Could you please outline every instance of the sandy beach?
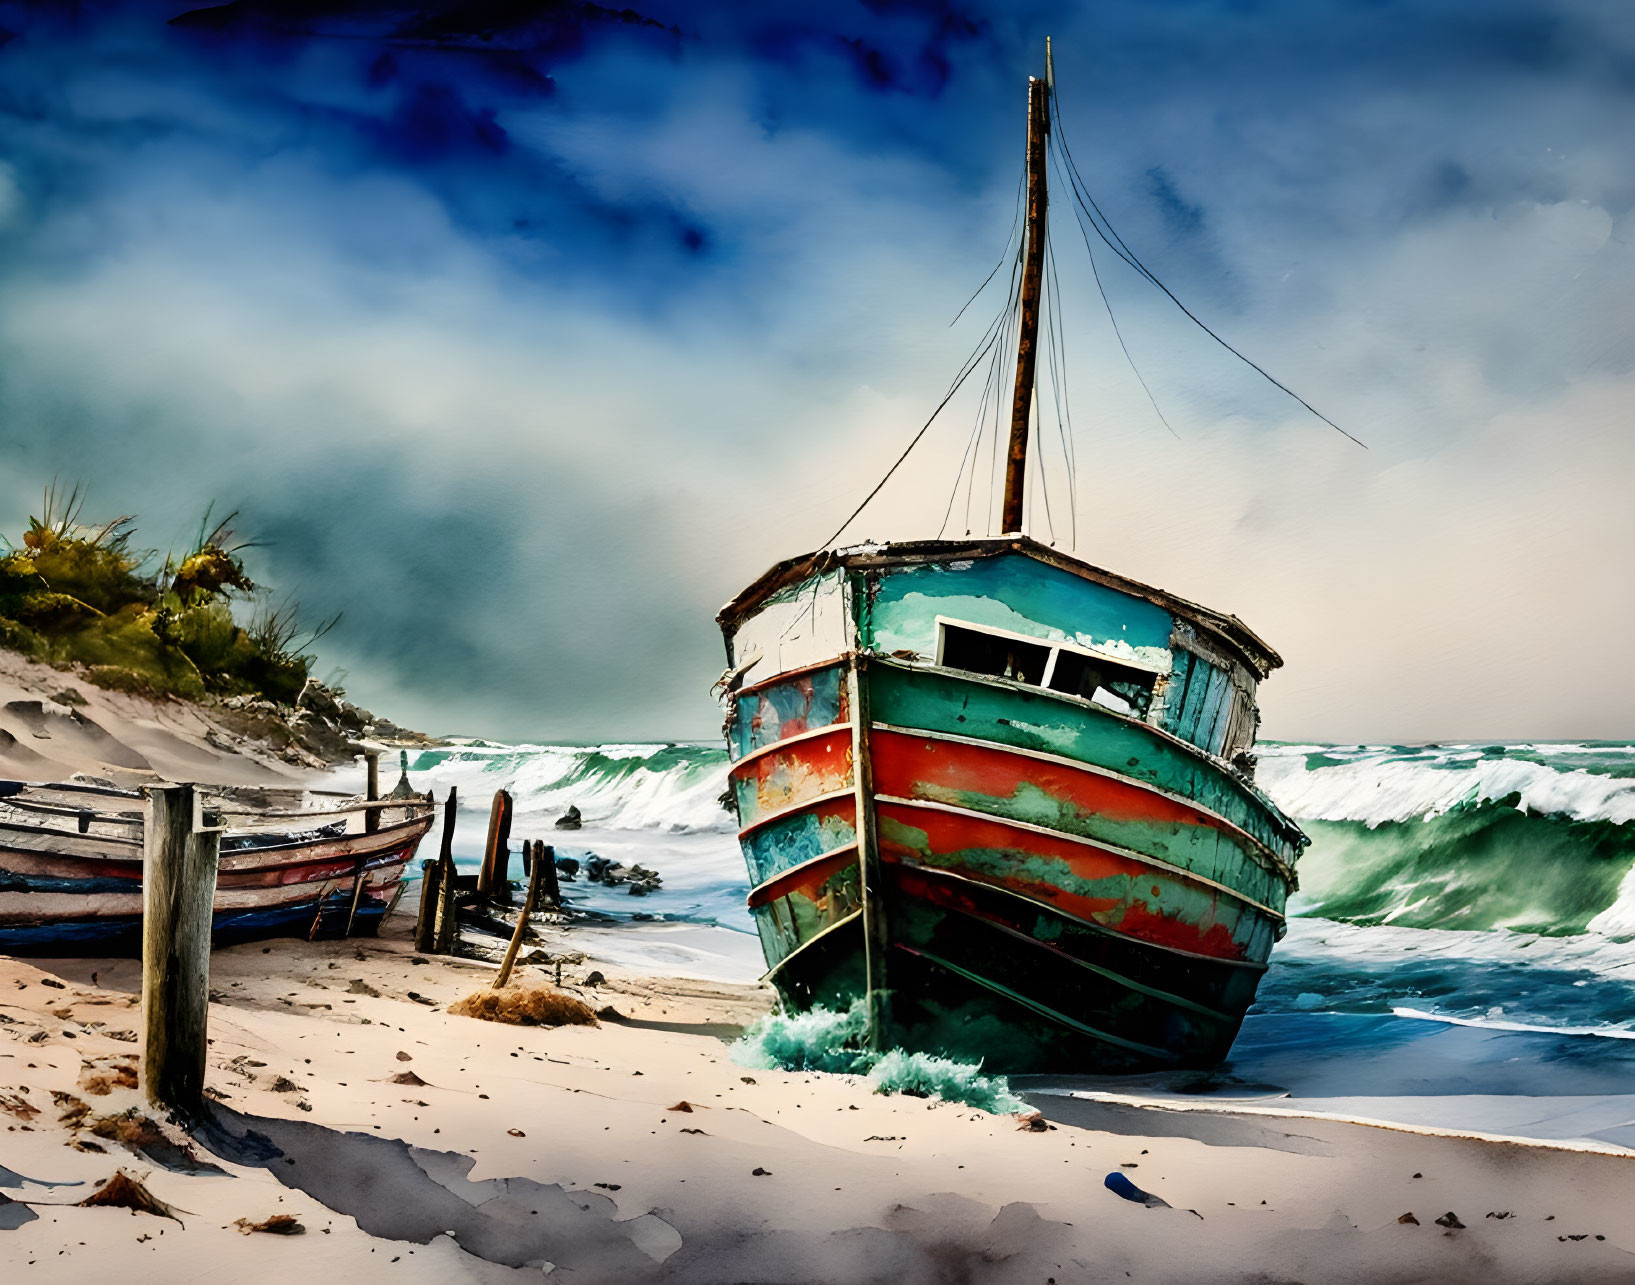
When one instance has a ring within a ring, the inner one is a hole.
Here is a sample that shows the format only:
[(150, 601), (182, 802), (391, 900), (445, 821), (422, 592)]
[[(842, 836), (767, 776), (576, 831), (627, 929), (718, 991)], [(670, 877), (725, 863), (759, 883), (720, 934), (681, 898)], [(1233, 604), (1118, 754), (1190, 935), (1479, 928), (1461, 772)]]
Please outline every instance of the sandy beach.
[[(0, 1106), (5, 1112), (0, 1251), (9, 1279), (91, 1280), (116, 1261), (128, 1280), (267, 1280), (319, 1270), (343, 1278), (493, 1281), (551, 1276), (582, 1281), (1622, 1281), (1635, 1279), (1635, 1244), (1625, 1213), (1635, 1169), (1627, 1157), (1432, 1136), (1325, 1121), (1159, 1111), (1040, 1095), (1050, 1126), (1041, 1132), (955, 1104), (875, 1094), (858, 1078), (749, 1070), (732, 1062), (727, 1041), (769, 1006), (765, 989), (622, 972), (592, 957), (566, 968), (564, 985), (611, 1016), (596, 1027), (518, 1028), (449, 1015), (447, 1005), (491, 981), (492, 969), (476, 962), (414, 957), (404, 912), (375, 940), (249, 944), (213, 956), (209, 1084), (216, 1118), (191, 1139), (163, 1124), (123, 1144), (108, 1119), (143, 1107), (132, 1073), (136, 967), (128, 960), (0, 960)], [(177, 1218), (75, 1205), (121, 1168), (139, 1179)], [(1118, 1171), (1173, 1206), (1153, 1209), (1118, 1198), (1102, 1184)], [(305, 1230), (296, 1237), (239, 1230), (276, 1214), (291, 1214)], [(548, 941), (553, 954), (573, 949), (570, 929)]]

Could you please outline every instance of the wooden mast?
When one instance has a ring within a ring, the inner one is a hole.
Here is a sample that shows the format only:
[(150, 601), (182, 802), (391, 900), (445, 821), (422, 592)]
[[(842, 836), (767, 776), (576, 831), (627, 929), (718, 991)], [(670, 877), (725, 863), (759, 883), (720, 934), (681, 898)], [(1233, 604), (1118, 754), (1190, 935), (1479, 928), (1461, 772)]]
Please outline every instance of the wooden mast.
[(1020, 301), (1019, 341), (1005, 477), (1001, 532), (1007, 534), (1022, 532), (1028, 431), (1033, 399), (1044, 257), (1047, 197), (1046, 174), (1046, 147), (1048, 131), (1048, 80), (1030, 77), (1026, 185), (1026, 231)]

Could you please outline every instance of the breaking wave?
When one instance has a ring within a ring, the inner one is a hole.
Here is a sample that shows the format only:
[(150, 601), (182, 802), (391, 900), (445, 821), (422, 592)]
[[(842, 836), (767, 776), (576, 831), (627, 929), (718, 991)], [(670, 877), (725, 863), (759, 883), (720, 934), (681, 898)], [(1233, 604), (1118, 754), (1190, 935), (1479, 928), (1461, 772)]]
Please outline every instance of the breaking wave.
[(1281, 745), (1263, 746), (1259, 777), (1262, 788), (1303, 825), (1313, 841), (1300, 863), (1301, 890), (1292, 903), (1293, 913), (1363, 925), (1523, 932), (1557, 936), (1589, 932), (1620, 939), (1635, 937), (1635, 746), (1624, 743), (1398, 747)]
[(556, 819), (571, 806), (578, 807), (586, 825), (615, 830), (653, 830), (671, 833), (735, 830), (735, 825), (718, 800), (725, 787), (726, 755), (720, 747), (691, 744), (614, 744), (586, 747), (547, 745), (506, 745), (476, 739), (422, 751), (410, 761), (410, 773), (431, 773), (443, 785), (457, 785), (464, 799), (484, 799), (501, 787), (512, 792), (519, 817)]

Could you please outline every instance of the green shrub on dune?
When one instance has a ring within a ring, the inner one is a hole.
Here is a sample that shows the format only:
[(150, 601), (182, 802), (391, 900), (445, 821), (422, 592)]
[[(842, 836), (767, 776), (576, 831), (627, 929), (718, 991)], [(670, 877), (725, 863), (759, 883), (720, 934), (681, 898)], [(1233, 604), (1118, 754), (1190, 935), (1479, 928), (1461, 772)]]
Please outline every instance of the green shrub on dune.
[(157, 554), (131, 548), (135, 519), (126, 515), (99, 527), (79, 523), (83, 498), (77, 486), (65, 496), (48, 487), (41, 517), (32, 517), (19, 545), (7, 544), (0, 562), (0, 646), (59, 666), (82, 666), (85, 680), (110, 689), (197, 699), (207, 694), (260, 696), (292, 704), (307, 682), (315, 658), (303, 652), (323, 629), (299, 641), (294, 607), (262, 605), (246, 627), (235, 618), (233, 606), (254, 600), (259, 592), (238, 555), (250, 544), (234, 541), (231, 516), (211, 527), (208, 509), (192, 549), (179, 559), (168, 555), (155, 573), (144, 571)]

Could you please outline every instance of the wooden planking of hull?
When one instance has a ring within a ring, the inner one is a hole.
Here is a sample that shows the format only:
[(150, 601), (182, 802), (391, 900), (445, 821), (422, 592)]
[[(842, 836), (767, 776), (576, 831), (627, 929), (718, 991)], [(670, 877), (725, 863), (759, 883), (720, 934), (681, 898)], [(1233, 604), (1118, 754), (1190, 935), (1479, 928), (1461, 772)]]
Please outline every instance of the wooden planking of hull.
[[(990, 678), (874, 657), (846, 656), (831, 662), (843, 693), (845, 672), (861, 664), (871, 727), (858, 743), (868, 756), (889, 961), (890, 1043), (980, 1061), (999, 1072), (1103, 1072), (1215, 1064), (1227, 1055), (1281, 930), (1299, 832), (1220, 762), (1111, 710)], [(850, 723), (796, 724), (745, 742), (730, 772), (752, 888), (749, 898), (772, 981), (790, 1006), (849, 1004), (867, 991), (860, 865)], [(778, 680), (767, 680), (756, 695), (777, 700)]]
[[(289, 934), (314, 936), (337, 932), (373, 933), (397, 894), (405, 871), (432, 822), (432, 811), (406, 807), (407, 819), (385, 823), (377, 831), (340, 834), (319, 832), (287, 837), (276, 834), (230, 836), (219, 860), (213, 935), (218, 944)], [(122, 834), (78, 833), (14, 821), (0, 822), (0, 951), (13, 954), (86, 953), (131, 954), (141, 949), (142, 845), (128, 825)]]

